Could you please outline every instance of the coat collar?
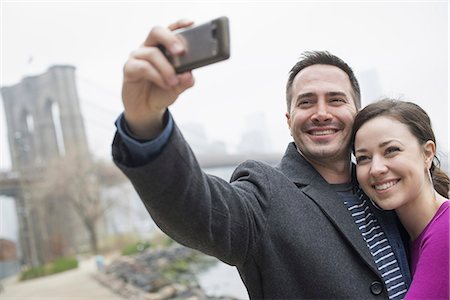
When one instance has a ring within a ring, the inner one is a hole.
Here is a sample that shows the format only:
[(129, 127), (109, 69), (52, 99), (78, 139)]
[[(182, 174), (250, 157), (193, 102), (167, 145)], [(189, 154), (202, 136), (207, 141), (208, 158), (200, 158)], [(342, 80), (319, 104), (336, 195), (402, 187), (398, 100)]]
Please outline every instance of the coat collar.
[(297, 150), (295, 144), (291, 141), (280, 163), (277, 168), (294, 183), (298, 186), (300, 190), (304, 193), (313, 201), (317, 204), (338, 230), (347, 240), (370, 267), (378, 274), (378, 271), (372, 256), (366, 244), (350, 213), (344, 204), (341, 196), (337, 194), (325, 180), (314, 168)]

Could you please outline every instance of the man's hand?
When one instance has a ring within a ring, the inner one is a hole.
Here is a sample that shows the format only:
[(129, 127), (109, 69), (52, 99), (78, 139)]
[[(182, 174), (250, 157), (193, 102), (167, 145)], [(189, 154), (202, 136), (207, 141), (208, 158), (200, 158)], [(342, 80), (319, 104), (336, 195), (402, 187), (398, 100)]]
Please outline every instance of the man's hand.
[(132, 52), (124, 67), (124, 76), (122, 92), (125, 119), (130, 129), (134, 135), (141, 139), (150, 139), (158, 135), (163, 130), (163, 115), (167, 107), (171, 105), (183, 91), (194, 85), (194, 79), (191, 73), (187, 72), (177, 75), (173, 67), (157, 46), (162, 45), (171, 52), (172, 55), (181, 55), (185, 50), (185, 46), (176, 36), (172, 31), (181, 28), (187, 27), (193, 24), (191, 21), (181, 20), (166, 28), (158, 27), (154, 27), (149, 34), (144, 43), (139, 48)]

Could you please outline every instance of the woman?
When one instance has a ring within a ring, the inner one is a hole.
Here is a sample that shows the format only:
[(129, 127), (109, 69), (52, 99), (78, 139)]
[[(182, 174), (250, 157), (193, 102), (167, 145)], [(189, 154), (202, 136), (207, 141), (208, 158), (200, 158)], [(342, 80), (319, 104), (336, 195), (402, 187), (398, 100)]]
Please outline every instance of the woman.
[(449, 188), (450, 182), (449, 177), (435, 165), (436, 142), (429, 117), (423, 109), (412, 103), (387, 99), (369, 105), (358, 113), (354, 122), (352, 138), (357, 165), (357, 176), (360, 186), (379, 208), (386, 210), (395, 210), (411, 239), (411, 271), (413, 279), (405, 299), (449, 299)]

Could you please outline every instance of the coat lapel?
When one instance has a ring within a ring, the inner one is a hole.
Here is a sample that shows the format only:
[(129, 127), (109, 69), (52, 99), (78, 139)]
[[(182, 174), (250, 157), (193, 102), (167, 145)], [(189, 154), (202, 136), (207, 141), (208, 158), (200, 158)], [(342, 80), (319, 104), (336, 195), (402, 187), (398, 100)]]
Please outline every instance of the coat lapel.
[(323, 178), (298, 152), (294, 143), (290, 143), (278, 167), (286, 176), (298, 186), (300, 190), (304, 193), (321, 208), (324, 213), (349, 243), (353, 246), (356, 251), (369, 266), (378, 274), (378, 270), (366, 244), (350, 213), (344, 204), (342, 199), (329, 185)]

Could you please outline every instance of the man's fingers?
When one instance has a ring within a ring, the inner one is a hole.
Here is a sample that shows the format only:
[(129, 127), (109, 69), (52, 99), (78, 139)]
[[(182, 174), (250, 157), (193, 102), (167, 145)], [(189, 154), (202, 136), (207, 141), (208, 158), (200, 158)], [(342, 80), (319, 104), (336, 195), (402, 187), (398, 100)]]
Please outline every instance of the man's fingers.
[(191, 26), (195, 23), (194, 22), (190, 20), (184, 19), (183, 19), (176, 21), (176, 22), (169, 25), (168, 28), (172, 31), (183, 28)]
[(178, 91), (182, 91), (190, 87), (195, 83), (192, 75), (189, 71), (185, 74), (177, 75), (174, 68), (162, 52), (159, 46), (162, 45), (173, 55), (180, 55), (185, 51), (185, 47), (181, 39), (172, 31), (190, 26), (194, 23), (189, 20), (180, 20), (166, 27), (154, 27), (148, 35), (143, 45), (131, 53), (129, 59), (124, 67), (124, 82), (137, 82), (143, 80), (149, 81), (166, 90)]
[(183, 19), (169, 25), (168, 28), (160, 27), (159, 26), (152, 28), (145, 41), (143, 46), (154, 46), (163, 45), (167, 49), (174, 55), (178, 55), (182, 53), (186, 49), (182, 43), (176, 36), (172, 31), (183, 28), (193, 25), (193, 21)]
[(144, 44), (145, 47), (150, 47), (154, 46), (163, 45), (173, 55), (178, 55), (182, 54), (185, 49), (183, 44), (176, 36), (173, 32), (166, 28), (160, 27), (154, 27), (150, 32), (145, 41)]
[(145, 60), (132, 58), (127, 61), (124, 67), (124, 82), (137, 82), (141, 80), (145, 80), (155, 84), (162, 88), (166, 90), (171, 90), (178, 94), (189, 88), (193, 86), (195, 82), (194, 78), (191, 72), (187, 72), (177, 75), (176, 76), (176, 84), (168, 84), (161, 75), (158, 69), (153, 66), (152, 64)]
[(136, 82), (144, 79), (145, 80), (152, 82), (164, 89), (168, 89), (170, 88), (165, 82), (163, 78), (159, 72), (148, 62), (144, 60), (139, 59), (131, 58), (126, 63), (124, 67), (124, 82)]
[(158, 48), (152, 47), (142, 47), (132, 52), (131, 56), (137, 59), (147, 60), (160, 74), (163, 78), (168, 86), (174, 86), (178, 84), (178, 80), (174, 68)]
[(187, 72), (185, 72), (177, 76), (179, 81), (178, 87), (182, 88), (183, 91), (188, 88), (192, 87), (194, 85), (195, 81), (195, 80), (191, 72), (189, 71)]

